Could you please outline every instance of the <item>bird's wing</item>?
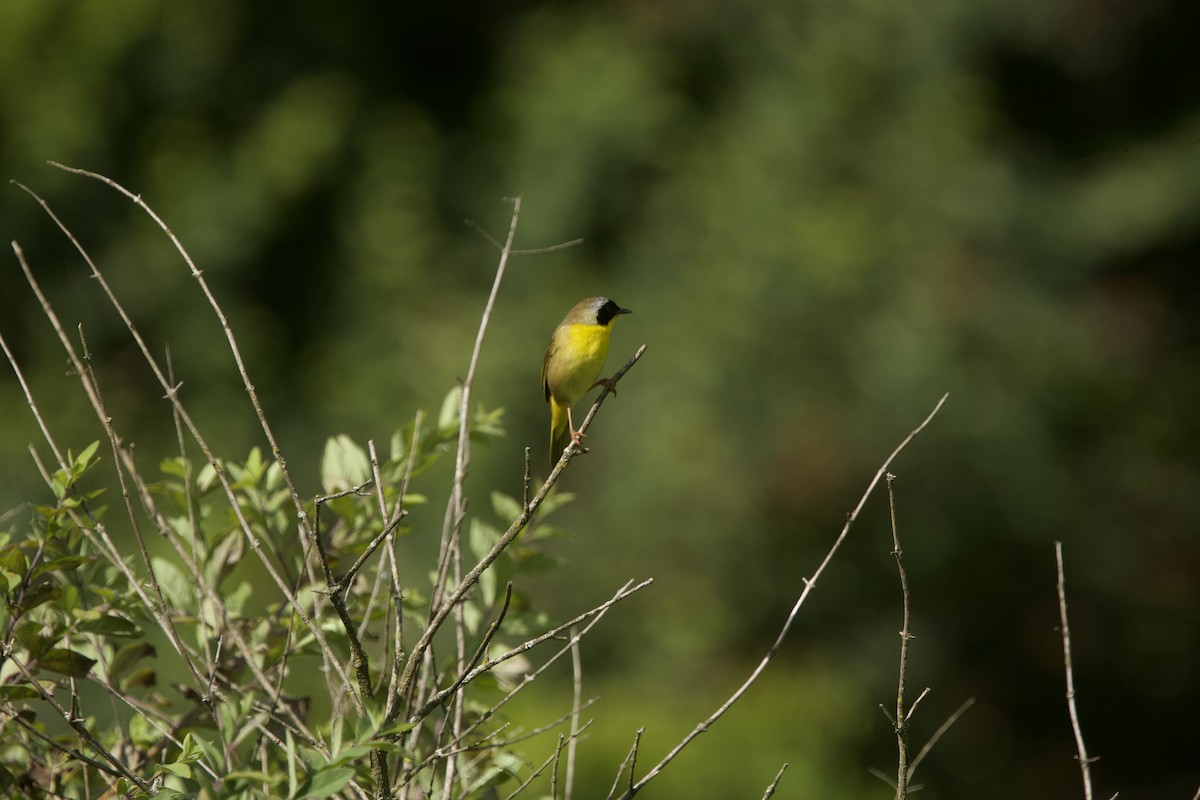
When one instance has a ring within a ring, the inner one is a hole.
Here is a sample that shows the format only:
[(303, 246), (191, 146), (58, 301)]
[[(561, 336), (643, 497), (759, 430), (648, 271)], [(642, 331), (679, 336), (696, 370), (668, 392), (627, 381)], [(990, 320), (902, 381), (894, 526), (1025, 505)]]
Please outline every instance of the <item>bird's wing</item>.
[(557, 336), (553, 336), (548, 346), (544, 357), (541, 374), (541, 379), (545, 400), (549, 402), (551, 395), (548, 379), (548, 370), (551, 359), (557, 349)]

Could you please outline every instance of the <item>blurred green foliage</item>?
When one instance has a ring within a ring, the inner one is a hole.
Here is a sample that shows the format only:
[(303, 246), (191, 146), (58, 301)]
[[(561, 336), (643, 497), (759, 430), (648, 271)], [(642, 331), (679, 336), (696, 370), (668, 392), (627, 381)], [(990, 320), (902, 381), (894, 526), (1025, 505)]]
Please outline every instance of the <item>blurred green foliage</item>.
[[(586, 656), (617, 723), (600, 748), (622, 753), (636, 725), (686, 731), (755, 663), (879, 462), (946, 390), (952, 395), (940, 418), (896, 466), (899, 516), (916, 616), (912, 682), (935, 687), (914, 724), (927, 734), (967, 695), (979, 701), (923, 767), (927, 797), (1068, 796), (1079, 783), (1063, 702), (1051, 541), (1065, 541), (1080, 703), (1100, 789), (1136, 796), (1190, 796), (1200, 779), (1183, 712), (1200, 702), (1199, 318), (1200, 84), (1190, 78), (1200, 14), (1195, 3), (946, 2), (532, 3), (454, 7), (264, 5), (126, 0), (96, 4), (12, 0), (0, 29), (0, 165), (44, 196), (83, 241), (157, 349), (169, 345), (185, 398), (222, 453), (245, 453), (259, 433), (210, 311), (162, 234), (107, 188), (42, 166), (47, 158), (100, 171), (141, 194), (184, 241), (226, 308), (294, 472), (315, 491), (321, 443), (334, 432), (379, 439), (462, 377), (496, 254), (462, 219), (500, 235), (508, 221), (507, 194), (525, 197), (518, 247), (537, 247), (584, 236), (583, 246), (513, 262), (493, 317), (475, 391), (510, 414), (510, 438), (475, 457), (468, 491), (519, 493), (523, 446), (545, 438), (537, 368), (550, 329), (577, 298), (605, 293), (636, 312), (616, 328), (610, 367), (645, 341), (649, 351), (598, 424), (566, 481), (580, 499), (563, 517), (569, 566), (536, 582), (548, 608), (573, 608), (634, 576), (657, 579)], [(878, 498), (806, 608), (786, 652), (794, 692), (816, 691), (815, 666), (862, 678), (821, 715), (852, 731), (828, 754), (796, 742), (780, 795), (887, 795), (859, 778), (893, 759), (887, 724), (869, 711), (893, 692), (898, 596), (884, 509)], [(0, 191), (0, 229), (21, 244), (68, 327), (83, 323), (110, 409), (151, 459), (170, 451), (171, 416), (77, 256), (24, 192)], [(98, 435), (11, 257), (0, 295), (0, 324), (62, 440), (78, 445)], [(0, 372), (0, 508), (43, 494), (24, 448), (39, 437), (11, 374)], [(695, 744), (728, 774), (765, 788), (775, 762), (748, 776), (743, 740), (787, 741), (776, 718), (719, 726)], [(664, 698), (652, 710), (617, 698), (643, 682)]]

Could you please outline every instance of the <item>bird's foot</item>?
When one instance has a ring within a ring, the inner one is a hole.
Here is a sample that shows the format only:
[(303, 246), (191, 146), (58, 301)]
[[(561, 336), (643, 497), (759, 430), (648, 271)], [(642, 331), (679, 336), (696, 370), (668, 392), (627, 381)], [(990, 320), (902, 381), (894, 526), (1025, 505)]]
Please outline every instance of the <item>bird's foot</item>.
[(571, 430), (571, 446), (577, 449), (579, 453), (587, 453), (591, 451), (586, 447), (582, 444), (582, 440), (588, 435), (581, 431)]
[(610, 378), (601, 378), (596, 381), (589, 389), (599, 386), (604, 386), (611, 393), (615, 396), (617, 395), (616, 381)]

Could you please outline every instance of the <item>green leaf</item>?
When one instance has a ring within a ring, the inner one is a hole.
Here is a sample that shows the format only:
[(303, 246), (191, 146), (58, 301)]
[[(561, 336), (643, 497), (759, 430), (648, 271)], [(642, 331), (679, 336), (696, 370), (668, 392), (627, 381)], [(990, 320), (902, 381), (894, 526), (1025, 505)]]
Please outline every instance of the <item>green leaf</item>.
[(113, 675), (119, 675), (133, 666), (142, 659), (148, 657), (152, 658), (157, 655), (154, 646), (146, 642), (135, 642), (126, 646), (119, 651), (113, 661), (110, 670)]
[(182, 479), (186, 473), (186, 463), (180, 455), (160, 461), (159, 468), (163, 474)]
[(61, 628), (34, 621), (25, 621), (18, 625), (14, 632), (17, 639), (27, 650), (29, 659), (35, 659), (48, 650), (54, 643), (58, 642), (64, 632)]
[(210, 584), (219, 585), (221, 581), (243, 558), (246, 544), (246, 539), (240, 530), (231, 529), (212, 549), (206, 562), (203, 566), (205, 575)]
[(61, 589), (56, 583), (47, 579), (30, 588), (19, 605), (20, 613), (24, 613), (43, 604), (57, 599), (61, 594)]
[[(154, 800), (193, 800), (194, 795), (166, 787), (161, 787), (154, 796)], [(141, 797), (140, 792), (137, 796)]]
[(149, 747), (160, 739), (160, 733), (141, 715), (131, 716), (128, 725), (128, 730), (131, 740), (136, 744), (143, 747)]
[(125, 678), (120, 681), (120, 686), (125, 689), (150, 687), (157, 684), (157, 673), (153, 668), (147, 667), (130, 672)]
[(337, 767), (322, 770), (317, 772), (312, 776), (307, 790), (300, 798), (322, 798), (332, 796), (345, 787), (354, 776), (354, 770), (346, 767)]
[(576, 496), (575, 493), (553, 491), (544, 499), (538, 510), (538, 514), (543, 519), (551, 513), (575, 500)]
[(521, 505), (515, 498), (498, 491), (493, 491), (491, 495), (492, 506), (497, 517), (507, 522), (511, 522), (517, 519), (522, 513), (522, 509)]
[(193, 771), (189, 765), (183, 763), (173, 762), (158, 765), (158, 770), (162, 772), (167, 772), (184, 779), (191, 779), (193, 775)]
[(477, 518), (471, 518), (468, 540), (471, 551), (477, 560), (481, 559), (487, 554), (500, 538), (501, 534), (497, 529)]
[(496, 589), (498, 576), (496, 570), (489, 568), (480, 575), (479, 582), (481, 593), (481, 599), (486, 606), (490, 606), (495, 603), (496, 595)]
[(6, 684), (0, 686), (0, 697), (10, 702), (19, 700), (32, 699), (38, 699), (42, 697), (30, 684)]
[(28, 563), (24, 555), (16, 544), (10, 544), (0, 549), (0, 569), (6, 570), (19, 576), (23, 576), (28, 569)]
[[(196, 478), (196, 486), (202, 493), (206, 493), (219, 483), (219, 478), (216, 470), (211, 463), (204, 464)], [(222, 464), (219, 460), (217, 464)]]
[(551, 556), (539, 550), (531, 548), (519, 548), (514, 554), (514, 573), (521, 573), (542, 572), (556, 568), (563, 564), (564, 560), (558, 557)]
[(440, 431), (447, 432), (459, 429), (459, 411), (461, 402), (462, 390), (461, 385), (456, 385), (444, 398), (438, 417), (438, 427)]
[(380, 727), (372, 732), (371, 739), (382, 739), (387, 737), (404, 733), (415, 727), (416, 723), (404, 721), (398, 721)]
[(201, 755), (200, 749), (194, 741), (191, 733), (187, 733), (183, 741), (181, 751), (176, 761), (180, 763), (194, 763), (200, 759)]
[(93, 465), (96, 452), (100, 443), (98, 439), (90, 444), (72, 461), (71, 468), (73, 480), (77, 479)]
[(67, 555), (39, 564), (33, 571), (33, 577), (46, 573), (55, 572), (66, 572), (71, 571), (84, 564), (91, 563), (95, 558), (91, 556), (75, 555)]
[(327, 494), (347, 490), (362, 484), (371, 478), (370, 462), (366, 452), (344, 433), (327, 440), (321, 463), (322, 485)]
[(179, 609), (189, 609), (193, 606), (192, 598), (194, 589), (192, 580), (173, 562), (161, 557), (155, 556), (151, 560), (155, 575), (166, 599)]
[(278, 784), (283, 780), (283, 776), (276, 774), (270, 774), (259, 771), (239, 770), (230, 772), (224, 775), (222, 779), (224, 782), (237, 781), (244, 781), (253, 784), (265, 783), (271, 785)]
[(353, 762), (368, 756), (375, 748), (369, 744), (359, 744), (344, 749), (336, 753), (336, 756), (330, 759), (325, 767), (335, 767)]
[(75, 626), (76, 630), (91, 633), (103, 634), (116, 637), (134, 637), (142, 635), (140, 629), (132, 622), (124, 618), (112, 615), (105, 615), (95, 619), (84, 620)]
[(481, 407), (475, 413), (471, 420), (471, 432), (473, 440), (486, 442), (494, 438), (502, 437), (506, 434), (500, 422), (505, 412), (504, 408), (498, 408), (491, 411), (487, 411)]
[(43, 669), (78, 678), (85, 677), (95, 664), (95, 660), (69, 649), (56, 648), (48, 651), (37, 659), (37, 665)]

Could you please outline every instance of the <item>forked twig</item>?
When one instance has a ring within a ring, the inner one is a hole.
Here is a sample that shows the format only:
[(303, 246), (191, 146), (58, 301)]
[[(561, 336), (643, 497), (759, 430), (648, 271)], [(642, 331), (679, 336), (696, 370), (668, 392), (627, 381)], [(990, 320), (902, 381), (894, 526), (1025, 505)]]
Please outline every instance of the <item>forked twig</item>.
[(641, 738), (644, 732), (644, 727), (639, 727), (635, 732), (634, 740), (629, 751), (619, 767), (612, 786), (605, 800), (613, 798), (621, 781), (622, 776), (628, 771), (628, 776), (626, 796), (635, 791), (634, 782), (634, 771)]
[(954, 725), (962, 714), (974, 704), (976, 698), (972, 697), (962, 703), (943, 723), (935, 732), (921, 749), (909, 765), (908, 777), (910, 781), (917, 767), (949, 728)]

